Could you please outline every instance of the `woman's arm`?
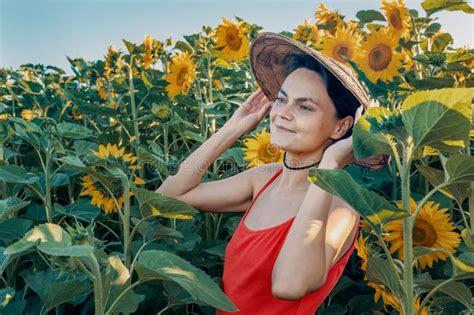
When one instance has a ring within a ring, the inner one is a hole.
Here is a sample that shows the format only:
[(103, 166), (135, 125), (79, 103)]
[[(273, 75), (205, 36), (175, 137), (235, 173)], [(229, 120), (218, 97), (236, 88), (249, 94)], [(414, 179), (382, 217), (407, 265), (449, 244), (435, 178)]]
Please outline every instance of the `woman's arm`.
[[(208, 139), (196, 150), (181, 163), (177, 174), (167, 178), (156, 191), (161, 194), (176, 198), (190, 192), (195, 188), (199, 186), (202, 178), (208, 168), (224, 151), (230, 147), (246, 132), (252, 130), (263, 120), (270, 110), (272, 102), (269, 102), (261, 89), (258, 89), (238, 108), (224, 126)], [(252, 172), (245, 172), (241, 176), (235, 175), (230, 179), (218, 181), (213, 185), (202, 185), (201, 192), (212, 193), (216, 192), (215, 187), (217, 183), (224, 184), (228, 186), (238, 183), (240, 188), (246, 186), (246, 192), (248, 189), (249, 177)], [(236, 204), (243, 204), (237, 200), (229, 200), (235, 209)], [(197, 196), (188, 193), (188, 199), (191, 200)], [(237, 196), (234, 198), (243, 198), (248, 199), (247, 196)], [(214, 201), (213, 207), (219, 203)], [(236, 194), (242, 191), (235, 191)], [(233, 196), (227, 196), (228, 199)]]
[[(299, 299), (308, 294), (320, 288), (325, 283), (328, 272), (332, 262), (336, 256), (340, 247), (344, 244), (353, 229), (358, 213), (346, 204), (341, 204), (338, 198), (317, 186), (311, 183), (297, 215), (288, 233), (274, 266), (272, 276), (272, 291), (275, 296), (282, 299), (293, 300)], [(333, 215), (337, 217), (331, 225), (329, 235), (326, 234), (329, 220)], [(321, 163), (319, 168), (330, 169), (336, 169), (337, 165), (325, 165)]]
[(221, 154), (235, 143), (245, 132), (238, 125), (230, 124), (226, 124), (208, 139), (185, 159), (180, 165), (177, 174), (169, 176), (166, 179), (156, 191), (161, 194), (172, 197), (177, 197), (183, 195), (200, 184), (202, 179), (208, 168)]

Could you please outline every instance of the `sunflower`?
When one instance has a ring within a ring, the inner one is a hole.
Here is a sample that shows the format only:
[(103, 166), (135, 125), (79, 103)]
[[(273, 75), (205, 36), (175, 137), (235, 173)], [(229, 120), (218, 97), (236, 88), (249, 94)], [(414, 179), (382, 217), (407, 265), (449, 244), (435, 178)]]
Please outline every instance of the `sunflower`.
[[(426, 202), (418, 214), (415, 221), (413, 229), (413, 246), (422, 246), (430, 248), (443, 248), (453, 254), (459, 245), (461, 240), (460, 234), (453, 231), (455, 227), (451, 221), (449, 214), (444, 213), (449, 209), (439, 209), (440, 205), (433, 202)], [(401, 260), (404, 260), (403, 231), (403, 219), (388, 222), (383, 228), (386, 233), (383, 238), (391, 243), (390, 254), (398, 250), (398, 255)], [(443, 251), (438, 251), (419, 257), (415, 262), (415, 267), (423, 269), (427, 266), (432, 267), (433, 261), (444, 260), (448, 259), (448, 254)], [(414, 212), (417, 206), (416, 201), (410, 197), (410, 213)], [(401, 209), (401, 202), (397, 202), (397, 206)]]
[(368, 240), (369, 236), (364, 238), (361, 232), (354, 245), (356, 249), (358, 255), (361, 259), (362, 263), (361, 268), (365, 273), (364, 278), (367, 282), (367, 285), (375, 290), (374, 300), (376, 304), (381, 297), (384, 305), (384, 308), (387, 312), (387, 306), (392, 306), (396, 305), (397, 301), (396, 297), (385, 285), (372, 282), (367, 280), (367, 274), (366, 275), (368, 258), (371, 256), (371, 253)]
[(411, 24), (409, 12), (407, 8), (404, 3), (404, 0), (381, 0), (382, 5), (381, 10), (384, 12), (388, 22), (388, 26), (392, 34), (398, 37), (408, 37), (410, 33)]
[(346, 27), (354, 34), (362, 35), (362, 31), (360, 27), (358, 22), (354, 20), (349, 20), (347, 21), (346, 22)]
[(3, 113), (1, 114), (0, 115), (0, 121), (6, 121), (10, 116), (10, 114), (8, 113)]
[(152, 113), (155, 114), (159, 121), (164, 122), (169, 121), (171, 118), (171, 111), (169, 107), (165, 104), (155, 104), (154, 102), (152, 109)]
[(319, 36), (319, 32), (317, 27), (315, 24), (311, 24), (305, 19), (304, 23), (299, 25), (298, 25), (296, 29), (294, 29), (295, 33), (293, 34), (293, 38), (300, 41), (304, 43), (310, 42), (317, 46), (318, 43), (320, 38)]
[(79, 113), (77, 109), (78, 109), (77, 105), (73, 105), (72, 108), (72, 116), (74, 120), (82, 120), (84, 118), (83, 114)]
[(216, 42), (215, 48), (219, 48), (223, 47), (221, 51), (219, 56), (223, 59), (229, 62), (235, 60), (239, 62), (243, 60), (248, 54), (249, 50), (249, 42), (247, 37), (248, 29), (244, 26), (242, 21), (236, 24), (222, 17), (223, 23), (219, 25), (215, 31), (213, 36)]
[[(318, 12), (317, 10), (314, 15), (318, 22), (317, 21), (317, 26), (323, 26), (325, 27), (324, 32), (325, 31), (329, 32), (332, 35), (334, 35), (336, 31), (336, 28), (341, 27), (344, 23), (342, 18), (338, 11), (332, 11), (327, 8), (324, 4), (320, 3)], [(327, 27), (330, 29), (325, 28)]]
[(213, 87), (217, 89), (217, 90), (221, 90), (223, 89), (223, 85), (219, 80), (213, 79), (212, 82)]
[(256, 134), (255, 138), (249, 138), (244, 140), (244, 144), (246, 148), (244, 149), (245, 153), (244, 160), (248, 161), (248, 168), (269, 163), (278, 162), (283, 162), (283, 157), (284, 151), (279, 148), (278, 146), (271, 144), (271, 135), (266, 131), (266, 127), (264, 127), (261, 132)]
[(165, 87), (169, 97), (172, 98), (179, 94), (183, 94), (184, 95), (191, 86), (194, 79), (195, 79), (196, 75), (195, 65), (190, 54), (186, 50), (185, 52), (174, 55), (171, 60), (171, 64), (168, 64), (169, 73), (164, 75), (162, 79), (166, 80), (169, 84)]
[[(417, 314), (420, 307), (420, 304), (421, 302), (419, 297), (415, 295), (413, 301), (414, 299), (414, 310), (415, 314)], [(399, 302), (397, 298), (392, 306), (392, 307), (397, 310), (399, 314), (402, 314), (402, 311), (400, 302)], [(427, 315), (429, 314), (427, 309), (425, 305), (422, 310), (421, 313), (423, 315)]]
[(105, 57), (104, 73), (106, 77), (110, 80), (112, 80), (118, 77), (122, 74), (121, 66), (122, 62), (122, 54), (113, 46), (109, 46), (108, 49), (107, 53)]
[(107, 100), (108, 96), (107, 91), (105, 87), (105, 78), (99, 77), (96, 81), (96, 85), (99, 96), (102, 100)]
[(28, 109), (23, 109), (21, 112), (21, 118), (28, 121), (32, 121), (34, 118), (38, 117), (38, 113), (32, 110)]
[(160, 52), (162, 52), (163, 48), (163, 47), (162, 43), (155, 39), (154, 39), (149, 35), (145, 35), (143, 46), (145, 48), (145, 52), (144, 53), (141, 57), (141, 65), (142, 65), (144, 69), (149, 69), (151, 65), (157, 62), (159, 58)]
[(320, 46), (321, 52), (327, 56), (345, 64), (348, 64), (346, 60), (342, 57), (344, 56), (348, 58), (349, 60), (353, 60), (354, 55), (358, 48), (360, 41), (360, 35), (351, 32), (349, 28), (342, 27), (337, 29), (334, 36), (326, 37), (327, 39), (323, 40)]
[(368, 253), (367, 240), (369, 237), (364, 238), (362, 233), (360, 233), (360, 234), (354, 245), (356, 249), (357, 253), (357, 254), (361, 259), (362, 262), (361, 267), (362, 270), (366, 271), (367, 269)]
[[(118, 212), (122, 207), (124, 198), (121, 189), (121, 185), (118, 181), (117, 185), (110, 185), (114, 190), (112, 192), (118, 204), (118, 208), (108, 190), (106, 190), (100, 182), (96, 182), (91, 175), (86, 175), (81, 178), (84, 189), (79, 195), (82, 196), (92, 196), (91, 204), (95, 205), (107, 213)], [(91, 150), (94, 155), (104, 160), (108, 160), (116, 165), (118, 162), (127, 166), (130, 170), (141, 169), (141, 167), (136, 165), (131, 165), (136, 162), (137, 158), (130, 153), (124, 154), (125, 147), (118, 148), (117, 145), (108, 143), (107, 146), (99, 145), (99, 150), (98, 152)], [(140, 177), (135, 176), (133, 183), (140, 186), (146, 183)], [(133, 195), (132, 191), (129, 195)]]
[(360, 53), (355, 58), (361, 69), (373, 83), (378, 80), (389, 81), (395, 76), (398, 75), (398, 69), (400, 68), (402, 56), (394, 50), (397, 44), (397, 38), (390, 35), (387, 28), (381, 28), (378, 30), (374, 30), (368, 35), (367, 40), (362, 42)]

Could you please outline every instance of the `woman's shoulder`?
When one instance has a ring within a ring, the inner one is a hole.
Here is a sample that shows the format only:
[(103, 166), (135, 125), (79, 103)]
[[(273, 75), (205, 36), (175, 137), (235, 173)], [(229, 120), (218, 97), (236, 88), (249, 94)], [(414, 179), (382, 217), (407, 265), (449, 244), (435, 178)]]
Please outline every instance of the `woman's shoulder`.
[(279, 170), (284, 167), (282, 162), (279, 163), (277, 162), (274, 163), (268, 163), (261, 165), (255, 167), (253, 179), (254, 179), (254, 187), (260, 187), (272, 176)]

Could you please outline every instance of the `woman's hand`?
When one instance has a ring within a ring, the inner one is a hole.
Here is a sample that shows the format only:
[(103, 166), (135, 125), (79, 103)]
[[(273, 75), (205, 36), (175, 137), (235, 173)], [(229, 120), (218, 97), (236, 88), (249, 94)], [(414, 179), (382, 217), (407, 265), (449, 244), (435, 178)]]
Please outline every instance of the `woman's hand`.
[[(322, 167), (320, 168), (325, 168), (324, 165), (337, 165), (337, 168), (342, 168), (349, 164), (354, 162), (356, 159), (353, 153), (352, 140), (352, 134), (350, 137), (340, 140), (330, 146), (326, 149), (324, 153), (323, 158), (320, 164)], [(360, 118), (363, 107), (361, 105), (357, 110), (355, 116), (353, 126), (354, 126)], [(378, 107), (379, 105), (378, 101), (371, 101), (367, 107)]]
[(273, 102), (268, 100), (268, 99), (259, 87), (240, 107), (236, 109), (232, 116), (226, 124), (239, 126), (237, 127), (242, 129), (246, 132), (255, 129), (260, 122), (264, 119), (269, 112), (273, 103)]

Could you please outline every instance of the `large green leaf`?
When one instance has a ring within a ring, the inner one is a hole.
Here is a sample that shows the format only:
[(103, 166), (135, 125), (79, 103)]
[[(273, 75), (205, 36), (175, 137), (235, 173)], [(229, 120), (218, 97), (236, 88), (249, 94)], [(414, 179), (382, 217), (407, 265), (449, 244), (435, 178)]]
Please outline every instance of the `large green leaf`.
[(24, 201), (16, 197), (9, 197), (5, 200), (0, 200), (0, 223), (8, 219), (10, 215), (14, 214), (17, 211), (28, 205), (31, 201)]
[(29, 219), (25, 219), (17, 217), (13, 217), (4, 221), (4, 222), (0, 223), (0, 239), (5, 242), (11, 242), (20, 239), (24, 236), (26, 232), (30, 230), (33, 225), (33, 221)]
[(33, 174), (27, 172), (23, 167), (14, 165), (4, 165), (0, 167), (0, 180), (2, 180), (11, 183), (32, 184), (38, 181), (39, 177), (31, 175)]
[(35, 271), (31, 270), (24, 278), (26, 283), (40, 298), (45, 304), (45, 308), (48, 310), (73, 299), (77, 296), (86, 293), (92, 289), (92, 285), (88, 278), (85, 275), (81, 274), (75, 277), (68, 276), (68, 273), (59, 274), (50, 269), (43, 271)]
[(89, 129), (83, 126), (77, 124), (65, 122), (64, 122), (57, 124), (57, 132), (59, 136), (67, 138), (76, 139), (83, 139), (90, 138), (93, 133), (92, 130)]
[(411, 136), (416, 149), (427, 145), (440, 150), (450, 152), (456, 152), (464, 147), (469, 140), (469, 134), (471, 115), (471, 102), (474, 95), (474, 89), (470, 88), (447, 88), (443, 89), (416, 92), (405, 99), (402, 106), (402, 117), (403, 123), (407, 131)]
[(49, 255), (62, 256), (77, 256), (75, 257), (87, 256), (93, 253), (94, 248), (92, 246), (84, 245), (72, 245), (72, 240), (70, 235), (58, 225), (50, 223), (42, 224), (35, 227), (31, 230), (20, 240), (7, 247), (4, 253), (10, 255), (22, 252), (36, 246), (38, 250)]
[(378, 153), (386, 153), (390, 154), (391, 150), (390, 146), (382, 133), (371, 133), (371, 125), (367, 118), (368, 116), (373, 117), (379, 122), (381, 121), (383, 115), (390, 115), (390, 110), (383, 107), (370, 107), (364, 115), (358, 120), (353, 129), (353, 148), (355, 157), (359, 160), (365, 159)]
[(367, 279), (372, 282), (386, 285), (392, 292), (402, 292), (401, 287), (396, 273), (391, 267), (391, 266), (387, 260), (377, 257), (370, 257), (367, 262)]
[(439, 287), (439, 291), (440, 291), (454, 298), (460, 302), (464, 305), (470, 310), (471, 308), (472, 293), (470, 289), (466, 285), (461, 282), (455, 281), (446, 283), (446, 279), (437, 279), (435, 280), (431, 280), (424, 282), (421, 281), (417, 283), (417, 287), (432, 289), (441, 284), (444, 283), (443, 285)]
[(105, 302), (107, 312), (122, 313), (132, 313), (136, 311), (140, 302), (144, 300), (144, 295), (138, 295), (132, 290), (130, 290), (122, 296), (112, 309), (110, 308), (114, 302), (123, 291), (129, 287), (131, 283), (129, 270), (127, 269), (118, 256), (112, 256), (107, 258), (109, 267), (108, 269), (111, 273), (110, 277), (105, 277), (110, 282), (104, 285), (107, 290), (104, 295), (106, 299)]
[(349, 173), (341, 169), (324, 169), (312, 168), (309, 172), (308, 180), (312, 182), (322, 189), (334, 195), (339, 197), (348, 203), (352, 208), (360, 213), (368, 222), (375, 231), (381, 233), (380, 224), (386, 223), (393, 220), (409, 216), (409, 213), (393, 205), (383, 197), (362, 187), (353, 180)]
[(165, 196), (155, 192), (140, 188), (136, 188), (134, 192), (140, 206), (140, 210), (143, 216), (155, 215), (168, 218), (185, 219), (192, 219), (192, 216), (200, 212), (188, 204), (187, 204), (171, 197)]
[[(460, 182), (455, 182), (440, 189), (440, 191), (450, 198), (456, 200), (461, 205), (465, 199), (470, 196), (471, 190), (470, 183), (466, 181), (467, 182), (458, 181)], [(441, 185), (445, 180), (445, 173), (442, 171), (425, 165), (417, 164), (416, 167), (423, 176), (435, 187)], [(453, 168), (453, 164), (451, 161), (450, 166), (450, 171), (452, 172), (451, 168)], [(465, 164), (466, 169), (470, 167), (469, 165)], [(455, 173), (452, 175), (456, 176), (456, 168), (454, 168)], [(456, 158), (454, 162), (455, 162), (460, 160)], [(474, 163), (472, 160), (471, 163)]]
[(440, 189), (440, 191), (461, 204), (471, 193), (471, 183), (474, 182), (474, 157), (465, 155), (453, 155), (447, 159), (442, 155), (440, 155), (441, 163), (444, 169), (444, 172), (424, 165), (416, 165), (421, 174), (427, 178), (435, 187), (443, 183), (448, 183), (448, 185)]
[(448, 175), (445, 180), (450, 183), (462, 183), (460, 182), (470, 183), (474, 182), (474, 156), (460, 155), (454, 155), (447, 159), (445, 166), (445, 171)]
[(168, 252), (159, 250), (148, 250), (141, 253), (137, 261), (136, 268), (140, 280), (149, 280), (153, 279), (174, 281), (186, 290), (195, 299), (203, 302), (209, 305), (223, 310), (229, 312), (234, 312), (238, 310), (235, 306), (222, 291), (216, 283), (202, 270), (193, 266), (189, 262), (178, 256)]
[(428, 16), (436, 12), (443, 10), (453, 11), (460, 10), (466, 13), (474, 13), (474, 11), (465, 0), (426, 0), (421, 3), (422, 8), (426, 11)]
[[(182, 239), (183, 235), (181, 232), (174, 229), (161, 224), (158, 220), (152, 222), (142, 221), (138, 227), (138, 231), (143, 237), (143, 242), (148, 242), (152, 240), (156, 240), (168, 238)], [(140, 220), (136, 218), (131, 218), (132, 224), (137, 225)]]
[(92, 222), (96, 217), (100, 215), (101, 211), (100, 209), (94, 205), (92, 205), (88, 199), (78, 199), (74, 203), (64, 206), (54, 202), (54, 208), (55, 214), (64, 215), (77, 218), (77, 219), (88, 222)]

